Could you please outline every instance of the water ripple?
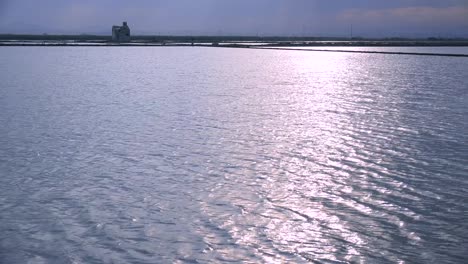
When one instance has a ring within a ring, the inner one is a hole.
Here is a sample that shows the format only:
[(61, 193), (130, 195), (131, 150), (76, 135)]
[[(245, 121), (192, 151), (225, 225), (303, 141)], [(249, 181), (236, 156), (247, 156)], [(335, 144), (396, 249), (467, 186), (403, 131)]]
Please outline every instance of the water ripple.
[(467, 61), (461, 58), (435, 58), (357, 54), (307, 53), (291, 51), (183, 48), (98, 48), (77, 48), (7, 48), (0, 50), (2, 79), (0, 94), (0, 173), (0, 262), (11, 263), (260, 263), (460, 263), (467, 258), (466, 245), (468, 241), (467, 206), (468, 138), (466, 134), (468, 110)]

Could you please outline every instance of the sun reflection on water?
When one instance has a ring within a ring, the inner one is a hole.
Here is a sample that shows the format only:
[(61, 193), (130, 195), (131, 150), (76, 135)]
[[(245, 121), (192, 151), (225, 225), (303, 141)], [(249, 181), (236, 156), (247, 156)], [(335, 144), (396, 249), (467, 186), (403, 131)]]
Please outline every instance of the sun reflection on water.
[[(254, 188), (259, 197), (243, 197), (244, 191), (236, 187), (228, 190), (224, 189), (221, 197), (238, 197), (228, 202), (243, 209), (220, 223), (221, 228), (227, 230), (240, 246), (254, 247), (266, 262), (281, 263), (289, 259), (300, 258), (314, 260), (338, 260), (359, 261), (360, 251), (367, 243), (365, 236), (353, 227), (358, 220), (353, 219), (352, 214), (371, 214), (373, 210), (357, 201), (360, 194), (347, 182), (351, 177), (360, 176), (356, 172), (363, 162), (356, 157), (356, 153), (364, 144), (353, 135), (347, 134), (343, 128), (358, 122), (359, 110), (355, 114), (345, 115), (343, 108), (349, 107), (349, 103), (346, 99), (349, 93), (353, 93), (352, 88), (347, 85), (346, 74), (350, 71), (347, 57), (334, 57), (321, 60), (309, 56), (305, 58), (288, 60), (281, 64), (281, 74), (267, 77), (280, 80), (293, 79), (293, 83), (267, 80), (268, 83), (277, 83), (272, 87), (266, 88), (265, 101), (259, 96), (259, 105), (254, 108), (277, 114), (274, 119), (260, 120), (249, 134), (266, 143), (262, 149), (240, 149), (236, 151), (247, 153), (253, 151), (266, 157), (263, 162), (248, 165), (228, 176), (234, 186), (243, 186), (243, 188)], [(274, 98), (277, 90), (288, 89), (287, 104), (265, 105), (264, 102), (281, 101), (282, 97)], [(271, 64), (264, 72), (277, 72), (278, 64)], [(274, 241), (274, 249), (255, 246)], [(255, 184), (246, 186), (246, 182), (255, 178)]]

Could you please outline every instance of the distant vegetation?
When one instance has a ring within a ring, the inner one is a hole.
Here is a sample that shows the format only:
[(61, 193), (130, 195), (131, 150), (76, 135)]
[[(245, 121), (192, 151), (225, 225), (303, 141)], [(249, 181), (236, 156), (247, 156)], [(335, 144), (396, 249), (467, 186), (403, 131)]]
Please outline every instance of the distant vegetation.
[[(211, 45), (216, 46), (220, 45), (233, 47), (240, 46), (241, 42), (251, 42), (264, 43), (270, 46), (468, 46), (468, 38), (420, 38), (416, 39), (404, 38), (371, 38), (355, 37), (351, 38), (337, 37), (285, 37), (271, 36), (267, 37), (251, 36), (157, 36), (142, 35), (144, 36), (131, 36), (131, 43), (123, 43), (120, 45), (139, 45), (140, 43), (146, 45), (186, 45), (190, 43), (193, 45)], [(0, 46), (13, 45), (50, 45), (55, 46), (68, 45), (72, 43), (91, 45), (110, 45), (112, 40), (110, 35), (50, 35), (46, 34), (38, 35), (30, 35), (0, 34)], [(15, 41), (26, 42), (24, 43), (15, 43)]]
[[(339, 37), (291, 37), (269, 36), (260, 37), (258, 36), (164, 36), (160, 35), (156, 36), (144, 35), (142, 36), (132, 36), (132, 41), (159, 42), (169, 41), (186, 42), (190, 42), (194, 41), (199, 42), (224, 42), (247, 41), (265, 42), (288, 41), (349, 41), (351, 38)], [(83, 41), (111, 41), (111, 36), (103, 35), (88, 35), (84, 34), (78, 35), (52, 35), (44, 34), (40, 35), (8, 34), (0, 34), (0, 40), (25, 40), (64, 41), (68, 40)], [(395, 37), (389, 38), (373, 38), (353, 37), (352, 40), (359, 41), (468, 41), (468, 38), (438, 38), (434, 37), (426, 38), (418, 38), (414, 39), (410, 38), (399, 38)]]

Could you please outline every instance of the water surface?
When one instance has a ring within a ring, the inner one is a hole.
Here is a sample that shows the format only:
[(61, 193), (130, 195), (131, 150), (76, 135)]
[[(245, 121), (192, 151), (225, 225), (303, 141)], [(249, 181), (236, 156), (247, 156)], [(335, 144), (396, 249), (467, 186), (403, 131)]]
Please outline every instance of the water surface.
[(282, 49), (293, 49), (316, 50), (326, 50), (355, 51), (359, 51), (382, 52), (391, 52), (414, 53), (424, 53), (447, 54), (455, 54), (468, 55), (468, 47), (460, 46), (461, 47), (456, 46), (436, 47), (410, 47), (412, 46), (404, 47), (352, 47), (346, 46), (342, 47), (336, 46), (328, 46), (320, 47), (282, 47)]
[(458, 58), (214, 48), (70, 47), (5, 47), (0, 49), (0, 235), (0, 263), (200, 263), (213, 262), (374, 263), (462, 263), (467, 259), (468, 229), (468, 82), (468, 59)]

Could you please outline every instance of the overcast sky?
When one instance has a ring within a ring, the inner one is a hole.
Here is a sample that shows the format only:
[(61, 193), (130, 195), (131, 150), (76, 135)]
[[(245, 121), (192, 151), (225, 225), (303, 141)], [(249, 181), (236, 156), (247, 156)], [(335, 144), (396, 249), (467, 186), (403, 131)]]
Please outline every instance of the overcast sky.
[(348, 36), (352, 23), (355, 35), (380, 37), (387, 36), (459, 36), (468, 37), (468, 0), (129, 0), (125, 1), (119, 0), (0, 0), (0, 33), (69, 34), (110, 34), (111, 25), (127, 21), (132, 30), (132, 34), (237, 35), (277, 35)]

